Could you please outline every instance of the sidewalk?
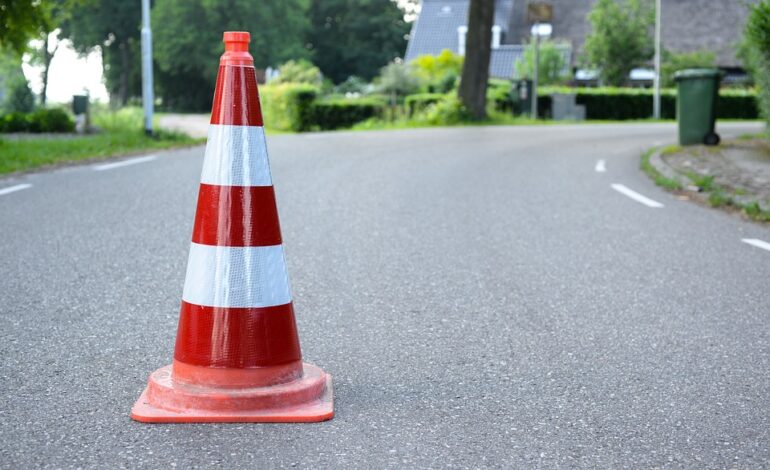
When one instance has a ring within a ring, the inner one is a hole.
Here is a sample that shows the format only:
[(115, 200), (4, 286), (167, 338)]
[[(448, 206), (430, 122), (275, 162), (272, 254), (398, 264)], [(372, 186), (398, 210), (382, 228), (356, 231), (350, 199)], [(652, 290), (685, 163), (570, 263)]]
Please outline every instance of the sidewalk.
[(764, 220), (767, 216), (755, 217), (756, 212), (764, 212), (770, 215), (770, 141), (763, 138), (745, 138), (725, 142), (721, 145), (714, 147), (700, 145), (687, 147), (671, 146), (658, 151), (650, 157), (650, 164), (664, 177), (676, 183), (671, 185), (686, 190), (686, 194), (694, 199), (706, 202), (713, 206), (742, 209), (752, 218)]
[(210, 119), (210, 114), (159, 114), (159, 123), (161, 128), (183, 132), (194, 138), (207, 138)]

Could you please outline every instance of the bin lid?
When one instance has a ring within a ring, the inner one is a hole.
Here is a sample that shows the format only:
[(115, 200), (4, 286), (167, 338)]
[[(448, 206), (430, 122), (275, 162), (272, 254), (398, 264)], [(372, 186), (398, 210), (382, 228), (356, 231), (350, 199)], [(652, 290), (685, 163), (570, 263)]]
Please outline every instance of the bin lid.
[(674, 77), (675, 81), (691, 79), (708, 78), (717, 78), (722, 76), (722, 72), (718, 69), (706, 68), (696, 68), (692, 69), (686, 69), (675, 72)]

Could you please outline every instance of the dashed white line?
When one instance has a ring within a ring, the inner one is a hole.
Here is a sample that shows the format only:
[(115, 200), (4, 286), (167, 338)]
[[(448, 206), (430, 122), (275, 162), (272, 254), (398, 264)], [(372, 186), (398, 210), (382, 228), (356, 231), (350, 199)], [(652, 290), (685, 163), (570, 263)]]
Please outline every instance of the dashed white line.
[(0, 189), (0, 195), (3, 195), (11, 193), (29, 188), (33, 185), (29, 184), (19, 184), (17, 185), (8, 187)]
[(745, 239), (741, 239), (741, 241), (748, 244), (765, 250), (770, 251), (770, 243), (757, 239), (749, 239), (743, 238)]
[(103, 171), (112, 169), (146, 162), (154, 160), (157, 158), (154, 154), (149, 156), (139, 157), (122, 161), (111, 163), (96, 165), (92, 168), (96, 171)]
[(595, 171), (598, 172), (606, 172), (605, 160), (598, 160), (595, 167)]
[(613, 189), (640, 203), (652, 208), (660, 208), (665, 206), (663, 204), (646, 197), (636, 192), (621, 184), (616, 183), (611, 185)]

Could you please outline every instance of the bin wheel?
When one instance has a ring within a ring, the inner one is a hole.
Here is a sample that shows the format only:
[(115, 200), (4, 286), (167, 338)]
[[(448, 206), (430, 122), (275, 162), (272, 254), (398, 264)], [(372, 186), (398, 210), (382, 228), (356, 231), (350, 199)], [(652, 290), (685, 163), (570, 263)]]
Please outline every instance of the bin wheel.
[(715, 146), (719, 144), (720, 142), (720, 136), (713, 132), (709, 132), (704, 138), (704, 144), (710, 146)]

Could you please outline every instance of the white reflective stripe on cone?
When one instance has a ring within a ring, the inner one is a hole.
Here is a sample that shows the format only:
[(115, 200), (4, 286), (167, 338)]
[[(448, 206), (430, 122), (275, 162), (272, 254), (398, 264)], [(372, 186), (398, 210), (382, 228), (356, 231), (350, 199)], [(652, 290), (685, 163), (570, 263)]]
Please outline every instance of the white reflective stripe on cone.
[(263, 127), (226, 125), (210, 125), (201, 178), (202, 183), (213, 185), (228, 186), (271, 186), (272, 182), (269, 166), (265, 137)]
[(267, 307), (287, 304), (291, 301), (291, 297), (282, 245), (254, 247), (230, 247), (203, 245), (191, 243), (183, 295), (183, 300), (192, 304), (217, 307)]

